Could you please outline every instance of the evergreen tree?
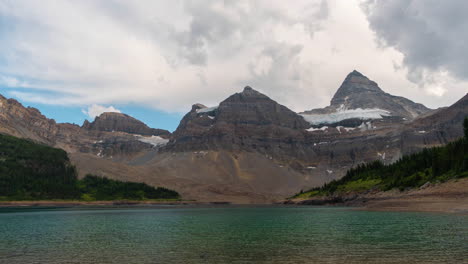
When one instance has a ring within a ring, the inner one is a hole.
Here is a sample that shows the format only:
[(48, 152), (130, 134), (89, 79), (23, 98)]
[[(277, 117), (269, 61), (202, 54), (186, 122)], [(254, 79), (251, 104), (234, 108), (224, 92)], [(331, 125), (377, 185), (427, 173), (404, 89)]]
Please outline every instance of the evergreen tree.
[(152, 199), (176, 199), (180, 198), (179, 194), (175, 191), (160, 187), (156, 188), (143, 183), (125, 182), (89, 175), (78, 181), (75, 167), (71, 164), (67, 154), (64, 150), (54, 148), (27, 140), (0, 134), (0, 200), (78, 199), (87, 200), (110, 200), (129, 199), (133, 200)]

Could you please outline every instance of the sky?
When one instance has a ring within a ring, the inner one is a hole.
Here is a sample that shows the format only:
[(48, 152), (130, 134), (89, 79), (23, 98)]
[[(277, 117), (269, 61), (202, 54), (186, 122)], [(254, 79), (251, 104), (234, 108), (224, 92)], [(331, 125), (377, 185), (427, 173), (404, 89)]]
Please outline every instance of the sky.
[(441, 1), (437, 0), (297, 0), (293, 1), (273, 0), (178, 0), (164, 1), (142, 0), (135, 1), (119, 0), (0, 0), (0, 94), (14, 98), (28, 106), (36, 107), (47, 116), (58, 121), (80, 124), (106, 111), (124, 112), (143, 121), (152, 127), (174, 130), (185, 113), (196, 103), (213, 106), (248, 85), (295, 111), (301, 111), (326, 106), (348, 73), (355, 69), (377, 82), (384, 91), (396, 95), (403, 96), (432, 108), (451, 105), (468, 92), (468, 61), (465, 54), (468, 49), (468, 17), (465, 13), (468, 8), (468, 0)]

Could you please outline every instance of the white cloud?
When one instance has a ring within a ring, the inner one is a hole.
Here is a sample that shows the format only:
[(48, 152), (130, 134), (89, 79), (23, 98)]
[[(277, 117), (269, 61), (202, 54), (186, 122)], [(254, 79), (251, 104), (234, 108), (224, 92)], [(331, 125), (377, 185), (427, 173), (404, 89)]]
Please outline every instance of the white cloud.
[[(134, 1), (118, 0), (100, 1), (84, 0), (80, 1), (66, 0), (22, 1), (0, 0), (0, 19), (5, 26), (0, 26), (0, 74), (28, 84), (27, 89), (20, 91), (21, 85), (16, 85), (15, 94), (25, 100), (50, 104), (78, 105), (134, 103), (166, 111), (187, 111), (194, 102), (215, 105), (232, 93), (240, 91), (247, 84), (291, 108), (298, 111), (326, 105), (347, 74), (355, 68), (378, 82), (384, 90), (433, 106), (448, 105), (462, 95), (462, 89), (449, 89), (443, 97), (434, 96), (431, 92), (408, 81), (406, 68), (396, 69), (395, 65), (403, 65), (403, 54), (393, 48), (381, 48), (375, 42), (375, 35), (369, 28), (369, 24), (357, 1), (321, 0), (298, 0), (293, 2), (280, 0), (256, 0), (222, 1), (212, 0)], [(456, 80), (448, 79), (445, 85), (458, 87)]]
[(93, 119), (98, 116), (105, 112), (115, 112), (120, 113), (121, 111), (117, 109), (112, 106), (106, 107), (101, 105), (93, 104), (86, 109), (88, 110), (83, 109), (82, 112), (87, 115), (92, 119)]
[(10, 76), (6, 76), (0, 75), (0, 85), (2, 85), (10, 88), (23, 87), (28, 87), (28, 84), (25, 82), (21, 81), (14, 77)]

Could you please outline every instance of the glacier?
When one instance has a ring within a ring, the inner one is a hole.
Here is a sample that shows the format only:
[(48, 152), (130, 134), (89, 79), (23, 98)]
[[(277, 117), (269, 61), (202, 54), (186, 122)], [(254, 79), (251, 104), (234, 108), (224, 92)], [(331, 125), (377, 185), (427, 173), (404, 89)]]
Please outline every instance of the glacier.
[(376, 119), (380, 119), (386, 116), (390, 116), (390, 112), (386, 110), (376, 108), (370, 109), (366, 109), (356, 108), (358, 109), (353, 109), (339, 110), (336, 112), (328, 114), (301, 114), (307, 122), (308, 122), (312, 125), (327, 124), (331, 124), (339, 122), (343, 120), (356, 118), (361, 120)]
[(154, 146), (162, 146), (168, 143), (170, 141), (167, 139), (165, 139), (161, 137), (157, 136), (145, 137), (146, 136), (137, 135), (139, 141), (140, 141), (144, 143), (150, 144)]

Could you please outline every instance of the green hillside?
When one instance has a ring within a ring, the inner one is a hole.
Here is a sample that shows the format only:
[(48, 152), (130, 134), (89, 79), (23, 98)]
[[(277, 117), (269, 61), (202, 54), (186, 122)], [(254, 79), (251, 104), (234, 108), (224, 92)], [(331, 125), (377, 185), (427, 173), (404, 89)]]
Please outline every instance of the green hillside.
[(127, 199), (132, 200), (155, 199), (179, 199), (179, 193), (162, 187), (155, 188), (143, 183), (123, 182), (90, 175), (78, 181), (76, 168), (71, 164), (65, 151), (40, 144), (27, 140), (0, 134), (0, 200), (49, 200), (53, 199), (74, 200), (114, 200)]
[(300, 192), (291, 198), (307, 198), (317, 196), (339, 195), (354, 192), (360, 192), (370, 190), (379, 190), (384, 191), (396, 188), (402, 190), (419, 187), (428, 182), (433, 183), (446, 181), (452, 179), (466, 177), (468, 176), (468, 118), (465, 118), (464, 125), (464, 138), (459, 139), (444, 146), (425, 149), (421, 152), (404, 156), (396, 162), (389, 165), (385, 165), (379, 161), (363, 164), (349, 170), (344, 177), (339, 180), (335, 180), (328, 183), (321, 187), (315, 188), (305, 192)]

